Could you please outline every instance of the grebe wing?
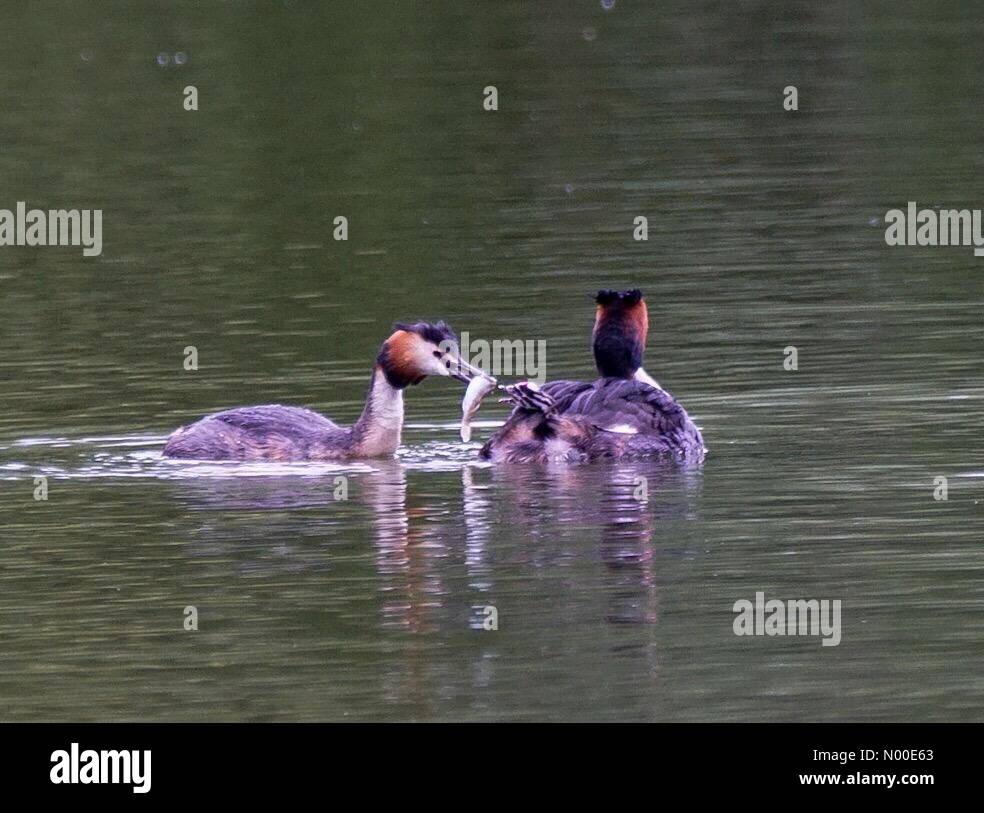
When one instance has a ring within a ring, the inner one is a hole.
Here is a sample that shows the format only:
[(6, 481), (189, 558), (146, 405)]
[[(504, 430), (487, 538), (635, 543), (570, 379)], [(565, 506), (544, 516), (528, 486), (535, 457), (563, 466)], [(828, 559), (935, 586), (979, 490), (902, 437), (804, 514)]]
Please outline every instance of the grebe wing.
[(287, 436), (310, 433), (319, 433), (339, 429), (338, 425), (321, 415), (308, 409), (278, 405), (265, 405), (232, 409), (214, 414), (208, 417), (246, 431), (262, 430), (266, 432), (281, 434)]
[(546, 393), (554, 400), (558, 412), (564, 412), (579, 395), (593, 388), (593, 383), (569, 380), (561, 380), (546, 383), (542, 385), (541, 390)]
[(164, 457), (201, 460), (276, 461), (317, 460), (333, 459), (342, 455), (336, 454), (337, 448), (327, 445), (334, 439), (344, 438), (348, 432), (324, 417), (307, 409), (277, 405), (268, 405), (232, 409), (210, 415), (174, 431), (168, 438), (162, 453)]
[(577, 394), (566, 409), (566, 414), (582, 415), (599, 429), (627, 434), (668, 434), (689, 430), (693, 425), (683, 407), (667, 392), (636, 380), (608, 378), (597, 381), (590, 389)]

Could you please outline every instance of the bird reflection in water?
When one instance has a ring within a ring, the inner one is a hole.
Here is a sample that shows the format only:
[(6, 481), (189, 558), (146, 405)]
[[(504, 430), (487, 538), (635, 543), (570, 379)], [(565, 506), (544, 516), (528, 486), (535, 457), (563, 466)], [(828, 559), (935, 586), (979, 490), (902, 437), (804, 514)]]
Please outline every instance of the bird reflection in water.
[[(198, 527), (196, 542), (207, 555), (235, 544), (236, 559), (246, 571), (331, 570), (333, 547), (324, 545), (325, 537), (371, 537), (381, 626), (417, 632), (441, 632), (466, 615), (469, 627), (484, 630), (487, 606), (499, 606), (502, 573), (520, 563), (531, 578), (540, 573), (553, 576), (585, 561), (585, 538), (598, 539), (590, 549), (606, 568), (600, 580), (605, 602), (604, 619), (611, 624), (655, 624), (659, 616), (657, 557), (678, 554), (679, 550), (665, 532), (695, 514), (701, 479), (700, 469), (682, 469), (652, 461), (583, 465), (502, 465), (495, 467), (463, 466), (460, 503), (446, 496), (446, 478), (438, 491), (408, 489), (406, 465), (395, 461), (374, 461), (371, 466), (348, 475), (348, 499), (343, 509), (332, 507), (334, 477), (230, 477), (183, 481), (181, 499), (194, 507), (227, 511)], [(463, 561), (468, 591), (448, 586)], [(415, 484), (424, 484), (430, 473), (413, 473)], [(571, 603), (583, 601), (572, 580)], [(264, 555), (249, 556), (262, 548)]]
[[(676, 522), (694, 518), (702, 479), (699, 467), (681, 468), (653, 461), (585, 465), (501, 465), (489, 470), (464, 470), (464, 512), (472, 589), (493, 596), (487, 547), (492, 527), (489, 518), (497, 515), (496, 538), (510, 535), (526, 540), (528, 565), (552, 574), (585, 557), (584, 540), (587, 534), (597, 535), (597, 554), (606, 569), (601, 581), (605, 595), (605, 621), (614, 624), (655, 624), (658, 619), (658, 555), (679, 555), (680, 547), (661, 534)], [(480, 476), (488, 479), (492, 486), (479, 486)]]
[(442, 607), (446, 594), (441, 571), (433, 562), (445, 558), (447, 551), (445, 543), (427, 522), (430, 511), (425, 502), (421, 505), (408, 504), (406, 468), (398, 461), (383, 461), (372, 474), (361, 481), (361, 497), (371, 511), (375, 550), (375, 560), (382, 602), (381, 609), (383, 626), (401, 627), (413, 632), (434, 631), (439, 627), (430, 614)]

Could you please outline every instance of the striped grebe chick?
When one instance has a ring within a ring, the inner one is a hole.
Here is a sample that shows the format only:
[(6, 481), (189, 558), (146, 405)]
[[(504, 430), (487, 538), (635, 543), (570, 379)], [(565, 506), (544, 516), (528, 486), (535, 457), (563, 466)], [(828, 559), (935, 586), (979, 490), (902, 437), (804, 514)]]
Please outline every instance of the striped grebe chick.
[(457, 337), (447, 323), (396, 324), (394, 333), (382, 344), (373, 368), (368, 395), (361, 416), (351, 427), (343, 427), (309, 409), (277, 405), (244, 407), (218, 412), (173, 432), (167, 440), (163, 452), (164, 457), (201, 460), (266, 461), (324, 461), (393, 456), (400, 443), (404, 415), (403, 391), (407, 386), (417, 384), (429, 375), (450, 376), (466, 383), (482, 372), (459, 358)]
[(600, 377), (594, 382), (566, 381), (549, 382), (540, 387), (529, 381), (506, 388), (516, 406), (506, 423), (482, 448), (480, 457), (496, 462), (589, 461), (599, 459), (634, 460), (666, 457), (682, 461), (701, 461), (706, 451), (700, 431), (680, 404), (641, 368), (648, 331), (648, 310), (640, 290), (621, 291), (599, 290), (591, 345)]

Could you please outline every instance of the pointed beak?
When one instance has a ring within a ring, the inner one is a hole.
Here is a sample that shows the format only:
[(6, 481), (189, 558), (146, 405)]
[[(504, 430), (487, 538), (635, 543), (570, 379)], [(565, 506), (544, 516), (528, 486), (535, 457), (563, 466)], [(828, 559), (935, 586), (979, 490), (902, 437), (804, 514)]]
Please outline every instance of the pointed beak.
[(466, 384), (476, 377), (489, 377), (484, 371), (468, 363), (456, 354), (448, 353), (445, 357), (445, 363), (449, 371), (450, 376)]

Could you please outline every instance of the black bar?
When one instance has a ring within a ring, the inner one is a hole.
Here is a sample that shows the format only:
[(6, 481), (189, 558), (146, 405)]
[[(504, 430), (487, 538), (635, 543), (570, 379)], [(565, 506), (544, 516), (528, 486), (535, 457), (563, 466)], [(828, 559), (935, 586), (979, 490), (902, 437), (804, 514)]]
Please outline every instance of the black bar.
[[(5, 790), (75, 802), (112, 796), (129, 804), (164, 801), (241, 800), (305, 789), (343, 795), (357, 791), (365, 801), (392, 793), (404, 795), (404, 801), (445, 795), (452, 783), (465, 778), (485, 799), (485, 790), (530, 783), (565, 794), (581, 786), (652, 782), (652, 792), (702, 793), (709, 790), (744, 798), (816, 798), (833, 802), (880, 797), (889, 800), (972, 790), (977, 778), (976, 744), (982, 731), (979, 725), (730, 724), (580, 725), (561, 726), (272, 724), (10, 724), (0, 728)], [(134, 794), (134, 784), (53, 783), (51, 775), (54, 766), (67, 767), (53, 752), (70, 750), (75, 742), (81, 764), (85, 751), (151, 751), (150, 790)]]

